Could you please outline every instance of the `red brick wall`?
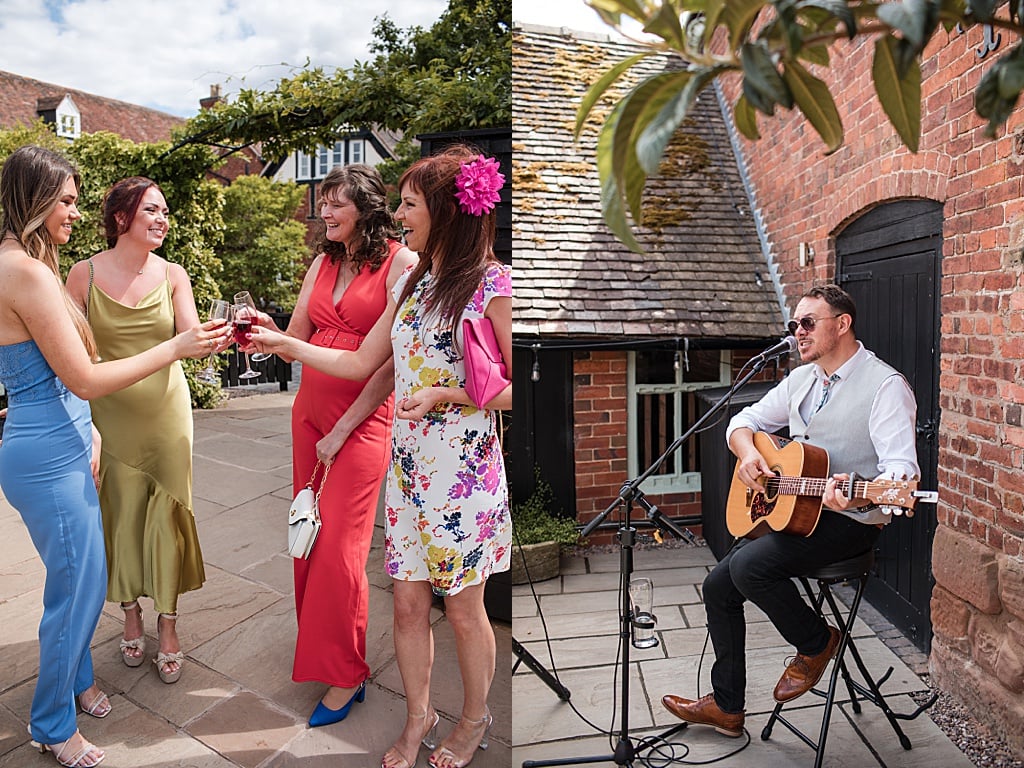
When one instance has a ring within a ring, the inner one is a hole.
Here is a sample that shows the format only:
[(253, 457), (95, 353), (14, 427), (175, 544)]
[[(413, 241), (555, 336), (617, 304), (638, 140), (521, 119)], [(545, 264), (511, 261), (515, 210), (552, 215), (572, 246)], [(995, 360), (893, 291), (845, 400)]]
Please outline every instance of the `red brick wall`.
[[(1020, 415), (1024, 396), (1024, 300), (1022, 269), (1024, 223), (1021, 178), (1024, 160), (1024, 116), (1019, 108), (996, 141), (983, 136), (984, 121), (974, 114), (974, 88), (994, 57), (977, 58), (984, 30), (975, 26), (964, 35), (940, 33), (924, 53), (922, 139), (917, 155), (903, 148), (878, 104), (870, 74), (874, 39), (841, 44), (834, 48), (831, 73), (816, 72), (830, 84), (844, 123), (846, 145), (828, 157), (818, 136), (803, 118), (780, 110), (774, 118), (758, 117), (762, 141), (740, 142), (790, 309), (810, 284), (835, 279), (835, 238), (847, 223), (881, 202), (908, 197), (930, 198), (944, 204), (945, 226), (941, 274), (940, 427), (938, 531), (932, 553), (937, 586), (932, 602), (934, 639), (931, 663), (935, 680), (973, 705), (975, 710), (1024, 753), (1022, 660), (1024, 656), (1024, 581), (1021, 561), (1024, 530), (1024, 438)], [(797, 262), (800, 242), (814, 246), (815, 260), (802, 269)], [(730, 105), (739, 94), (739, 81), (735, 79), (722, 84)], [(998, 54), (1005, 54), (1015, 42), (1004, 35)]]
[[(623, 484), (629, 480), (627, 460), (627, 394), (628, 362), (627, 351), (577, 353), (574, 362), (574, 440), (578, 523), (585, 524), (590, 522), (616, 499)], [(700, 494), (652, 494), (648, 496), (666, 516), (700, 515)], [(596, 532), (588, 540), (591, 545), (614, 542), (614, 530)], [(604, 523), (617, 523), (620, 518), (618, 509), (607, 517)], [(633, 523), (643, 519), (643, 511), (634, 508)], [(654, 533), (652, 528), (640, 527), (641, 532)], [(701, 530), (699, 526), (690, 530), (699, 535)]]

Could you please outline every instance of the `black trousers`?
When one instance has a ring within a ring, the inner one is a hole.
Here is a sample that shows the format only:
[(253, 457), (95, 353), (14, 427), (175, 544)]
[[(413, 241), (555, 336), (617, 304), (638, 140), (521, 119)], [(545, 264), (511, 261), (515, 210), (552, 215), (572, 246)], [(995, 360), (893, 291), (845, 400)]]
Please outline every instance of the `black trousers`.
[(816, 530), (808, 537), (773, 532), (755, 539), (744, 539), (731, 549), (706, 578), (703, 584), (703, 596), (711, 639), (716, 659), (712, 668), (711, 677), (716, 703), (724, 712), (737, 713), (744, 710), (746, 681), (744, 601), (750, 600), (767, 615), (786, 641), (802, 654), (815, 655), (824, 650), (829, 638), (826, 624), (803, 599), (793, 577), (804, 575), (826, 565), (864, 553), (873, 547), (880, 533), (878, 526), (862, 524), (840, 513), (823, 510)]

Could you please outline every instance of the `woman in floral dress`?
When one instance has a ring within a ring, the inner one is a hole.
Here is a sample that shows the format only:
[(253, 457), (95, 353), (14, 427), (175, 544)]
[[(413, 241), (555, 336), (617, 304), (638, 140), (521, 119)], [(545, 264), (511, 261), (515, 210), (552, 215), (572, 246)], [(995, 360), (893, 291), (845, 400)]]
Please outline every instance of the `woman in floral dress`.
[[(511, 384), (479, 409), (466, 393), (462, 319), (485, 317), (490, 319), (511, 376), (511, 269), (494, 258), (495, 217), (493, 210), (504, 181), (496, 162), (460, 145), (416, 162), (400, 179), (402, 201), (395, 217), (403, 223), (407, 245), (419, 253), (420, 261), (396, 282), (390, 307), (356, 351), (316, 348), (263, 327), (252, 333), (256, 349), (288, 355), (334, 376), (359, 379), (368, 375), (394, 354), (396, 410), (392, 442), (392, 464), (386, 487), (386, 569), (394, 580), (394, 639), (407, 700), (407, 719), (401, 735), (382, 760), (383, 768), (409, 768), (415, 764), (420, 741), (433, 751), (428, 762), (437, 768), (456, 768), (470, 764), (477, 748), (486, 749), (491, 720), (486, 702), (495, 667), (495, 640), (484, 607), (484, 586), (489, 575), (509, 568), (511, 535), (507, 488), (496, 426), (496, 411), (512, 408)], [(434, 651), (429, 616), (433, 593), (443, 597), (455, 637), (464, 694), (462, 717), (439, 746), (434, 738), (439, 716), (430, 704), (430, 678)]]

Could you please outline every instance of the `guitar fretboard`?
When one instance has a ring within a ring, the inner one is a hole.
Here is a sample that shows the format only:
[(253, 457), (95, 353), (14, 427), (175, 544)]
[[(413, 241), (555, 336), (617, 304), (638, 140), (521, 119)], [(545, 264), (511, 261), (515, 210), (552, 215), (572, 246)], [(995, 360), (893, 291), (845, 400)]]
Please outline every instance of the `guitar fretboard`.
[[(771, 497), (777, 494), (786, 495), (820, 496), (824, 493), (828, 478), (774, 476), (768, 478), (763, 484)], [(849, 480), (837, 482), (837, 488), (846, 498), (866, 498), (872, 486), (871, 481), (862, 481), (853, 483), (853, 493), (849, 492), (851, 484)]]

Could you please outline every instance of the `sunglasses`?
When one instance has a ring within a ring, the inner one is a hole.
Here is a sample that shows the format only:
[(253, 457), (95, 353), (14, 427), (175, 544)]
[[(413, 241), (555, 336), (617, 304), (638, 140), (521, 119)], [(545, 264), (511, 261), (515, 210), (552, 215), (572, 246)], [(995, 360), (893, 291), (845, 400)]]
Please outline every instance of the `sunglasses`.
[(798, 321), (792, 320), (786, 325), (790, 334), (795, 334), (799, 327), (809, 332), (814, 331), (817, 323), (825, 319), (833, 319), (841, 315), (833, 315), (825, 318), (816, 319), (812, 316), (807, 316), (803, 317)]

